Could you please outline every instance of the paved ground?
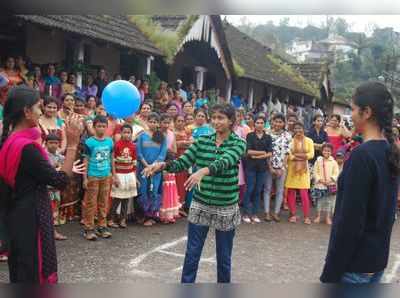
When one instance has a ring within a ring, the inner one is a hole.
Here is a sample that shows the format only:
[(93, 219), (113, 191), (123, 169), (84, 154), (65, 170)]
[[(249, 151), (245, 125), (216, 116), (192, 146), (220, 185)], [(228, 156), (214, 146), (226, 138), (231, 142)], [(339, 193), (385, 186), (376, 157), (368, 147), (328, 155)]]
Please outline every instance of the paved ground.
[[(84, 240), (80, 235), (80, 226), (76, 223), (64, 226), (59, 230), (69, 237), (68, 241), (58, 243), (58, 252), (60, 276), (60, 281), (69, 283), (136, 282), (174, 283), (179, 282), (186, 241), (186, 224), (183, 220), (174, 225), (160, 225), (149, 228), (136, 225), (130, 225), (127, 230), (115, 230), (112, 239), (89, 242)], [(296, 224), (282, 223), (263, 223), (254, 225), (244, 224), (238, 229), (235, 241), (233, 263), (233, 281), (244, 283), (261, 283), (318, 282), (326, 251), (329, 233), (329, 227), (325, 225), (315, 225), (307, 226), (301, 223)], [(198, 276), (198, 282), (214, 282), (216, 278), (215, 247), (214, 233), (210, 233), (203, 254)], [(396, 222), (393, 232), (390, 261), (385, 278), (389, 281), (400, 283), (400, 223)], [(0, 279), (4, 281), (7, 277), (5, 264), (0, 264)]]

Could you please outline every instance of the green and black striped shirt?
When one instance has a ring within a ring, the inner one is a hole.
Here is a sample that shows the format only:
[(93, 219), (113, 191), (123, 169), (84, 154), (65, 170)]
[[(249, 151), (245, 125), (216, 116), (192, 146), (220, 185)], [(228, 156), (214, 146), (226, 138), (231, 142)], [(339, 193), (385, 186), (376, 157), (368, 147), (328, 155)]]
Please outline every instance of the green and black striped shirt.
[(238, 180), (239, 162), (246, 150), (246, 142), (233, 133), (218, 147), (216, 145), (216, 133), (211, 135), (199, 137), (192, 146), (190, 146), (182, 156), (178, 159), (168, 163), (166, 169), (169, 172), (180, 172), (188, 169), (194, 165), (199, 168), (203, 168), (208, 167), (210, 174), (203, 177), (199, 187), (195, 187), (193, 199), (207, 205), (222, 206), (229, 206), (237, 203), (239, 199), (239, 191)]

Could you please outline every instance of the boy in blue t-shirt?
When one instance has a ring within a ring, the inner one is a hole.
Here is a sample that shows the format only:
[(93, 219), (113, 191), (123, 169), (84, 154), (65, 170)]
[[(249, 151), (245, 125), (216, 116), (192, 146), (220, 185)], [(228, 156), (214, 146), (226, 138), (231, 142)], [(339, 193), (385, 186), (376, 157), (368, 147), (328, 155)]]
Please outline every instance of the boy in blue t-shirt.
[[(107, 222), (106, 218), (107, 212), (107, 202), (109, 197), (111, 184), (111, 176), (114, 177), (114, 171), (112, 155), (113, 147), (113, 142), (111, 138), (104, 136), (108, 125), (107, 117), (103, 116), (96, 116), (93, 122), (95, 135), (89, 138), (85, 142), (85, 164), (87, 169), (87, 173), (84, 177), (83, 185), (85, 190), (85, 194), (82, 208), (84, 229), (84, 237), (88, 240), (96, 240), (98, 236), (103, 238), (107, 238), (111, 237), (111, 233), (107, 229)], [(95, 230), (94, 220), (97, 214), (97, 229)]]

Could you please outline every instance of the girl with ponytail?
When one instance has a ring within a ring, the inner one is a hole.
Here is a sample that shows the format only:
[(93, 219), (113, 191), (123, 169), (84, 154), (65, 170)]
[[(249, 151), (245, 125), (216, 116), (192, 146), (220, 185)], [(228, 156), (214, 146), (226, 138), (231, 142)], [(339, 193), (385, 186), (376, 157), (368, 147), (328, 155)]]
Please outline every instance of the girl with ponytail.
[(41, 144), (41, 134), (38, 124), (41, 114), (39, 92), (30, 87), (18, 86), (10, 90), (4, 109), (4, 127), (1, 139), (0, 160), (0, 212), (8, 238), (9, 246), (9, 255), (8, 259), (10, 282), (37, 283), (44, 284), (57, 282), (57, 262), (54, 239), (53, 221), (50, 201), (47, 189), (48, 184), (58, 189), (64, 188), (68, 182), (68, 177), (72, 172), (79, 173), (84, 169), (78, 166), (74, 167), (74, 158), (79, 140), (79, 120), (74, 118), (68, 119), (66, 123), (67, 146), (65, 162), (59, 173), (50, 164), (46, 153)]
[(358, 87), (355, 91), (352, 102), (352, 117), (355, 128), (362, 136), (365, 142), (353, 150), (349, 158), (345, 163), (339, 180), (335, 211), (326, 261), (323, 272), (320, 278), (322, 282), (363, 283), (376, 283), (380, 281), (388, 262), (392, 227), (395, 219), (400, 156), (399, 148), (395, 143), (392, 127), (394, 102), (392, 96), (385, 86), (378, 82), (367, 82)]

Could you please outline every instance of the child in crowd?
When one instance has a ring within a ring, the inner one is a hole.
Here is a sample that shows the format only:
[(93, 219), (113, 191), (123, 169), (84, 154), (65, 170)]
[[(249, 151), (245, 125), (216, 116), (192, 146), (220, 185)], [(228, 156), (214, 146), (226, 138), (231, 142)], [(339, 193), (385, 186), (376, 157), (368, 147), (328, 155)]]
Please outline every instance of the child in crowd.
[[(60, 137), (55, 134), (49, 134), (45, 140), (46, 150), (48, 154), (49, 160), (51, 164), (55, 169), (60, 170), (64, 161), (64, 156), (57, 152), (60, 146), (61, 141)], [(60, 191), (54, 188), (49, 186), (48, 188), (49, 196), (51, 200), (51, 204), (53, 213), (54, 225), (56, 226), (60, 225), (59, 219), (60, 220), (59, 216), (61, 196)], [(57, 240), (66, 240), (67, 237), (61, 234), (54, 229), (54, 238)]]
[[(155, 163), (165, 161), (167, 152), (167, 143), (164, 134), (159, 130), (160, 122), (160, 116), (156, 113), (151, 113), (148, 117), (147, 123), (149, 130), (144, 132), (138, 137), (137, 144), (138, 167), (137, 172), (142, 173), (143, 169)], [(140, 185), (139, 186), (139, 191), (140, 195), (138, 199), (138, 202), (144, 213), (145, 217), (144, 226), (153, 226), (159, 218), (159, 214), (161, 203), (162, 173), (158, 173), (150, 178), (146, 178), (140, 174), (138, 175)]]
[[(176, 177), (174, 173), (163, 172), (162, 195), (162, 200), (160, 212), (160, 218), (161, 222), (166, 223), (175, 223), (176, 219), (180, 218), (179, 211), (181, 205), (179, 201), (179, 198), (176, 181)], [(167, 155), (166, 160), (174, 160), (177, 154), (177, 150), (176, 137), (174, 133), (170, 128), (171, 122), (172, 121), (171, 117), (164, 113), (161, 117), (161, 131), (164, 135), (166, 139), (167, 145)]]
[(339, 174), (339, 168), (338, 164), (335, 160), (332, 155), (333, 147), (331, 144), (327, 143), (322, 145), (322, 156), (318, 157), (314, 165), (313, 172), (315, 184), (312, 192), (313, 196), (317, 201), (317, 216), (314, 220), (314, 223), (320, 223), (321, 217), (321, 212), (326, 212), (326, 224), (330, 225), (332, 224), (332, 220), (334, 204), (336, 192), (336, 184)]
[[(110, 180), (111, 174), (114, 174), (113, 161), (112, 162), (113, 140), (105, 135), (108, 123), (107, 118), (103, 116), (96, 116), (93, 122), (94, 135), (85, 141), (85, 164), (87, 169), (87, 173), (84, 177), (83, 185), (86, 190), (82, 207), (82, 211), (84, 227), (84, 237), (88, 240), (97, 240), (97, 236), (104, 238), (110, 238), (112, 234), (107, 229), (107, 222), (106, 218), (107, 212), (107, 203), (110, 191), (111, 184)], [(95, 218), (97, 214), (97, 229), (95, 229)]]
[(337, 150), (336, 157), (336, 162), (338, 163), (339, 171), (339, 175), (342, 171), (345, 160), (345, 153), (343, 151), (339, 150), (338, 152)]
[[(121, 139), (115, 143), (113, 156), (114, 154), (115, 175), (116, 177), (115, 182), (112, 187), (111, 195), (112, 199), (111, 215), (111, 219), (108, 224), (109, 227), (116, 228), (120, 227), (125, 229), (127, 226), (127, 219), (128, 203), (133, 205), (133, 198), (137, 196), (137, 184), (135, 170), (136, 172), (136, 146), (132, 141), (132, 127), (128, 124), (124, 124), (121, 129)], [(121, 206), (119, 219), (118, 221), (117, 208)]]

